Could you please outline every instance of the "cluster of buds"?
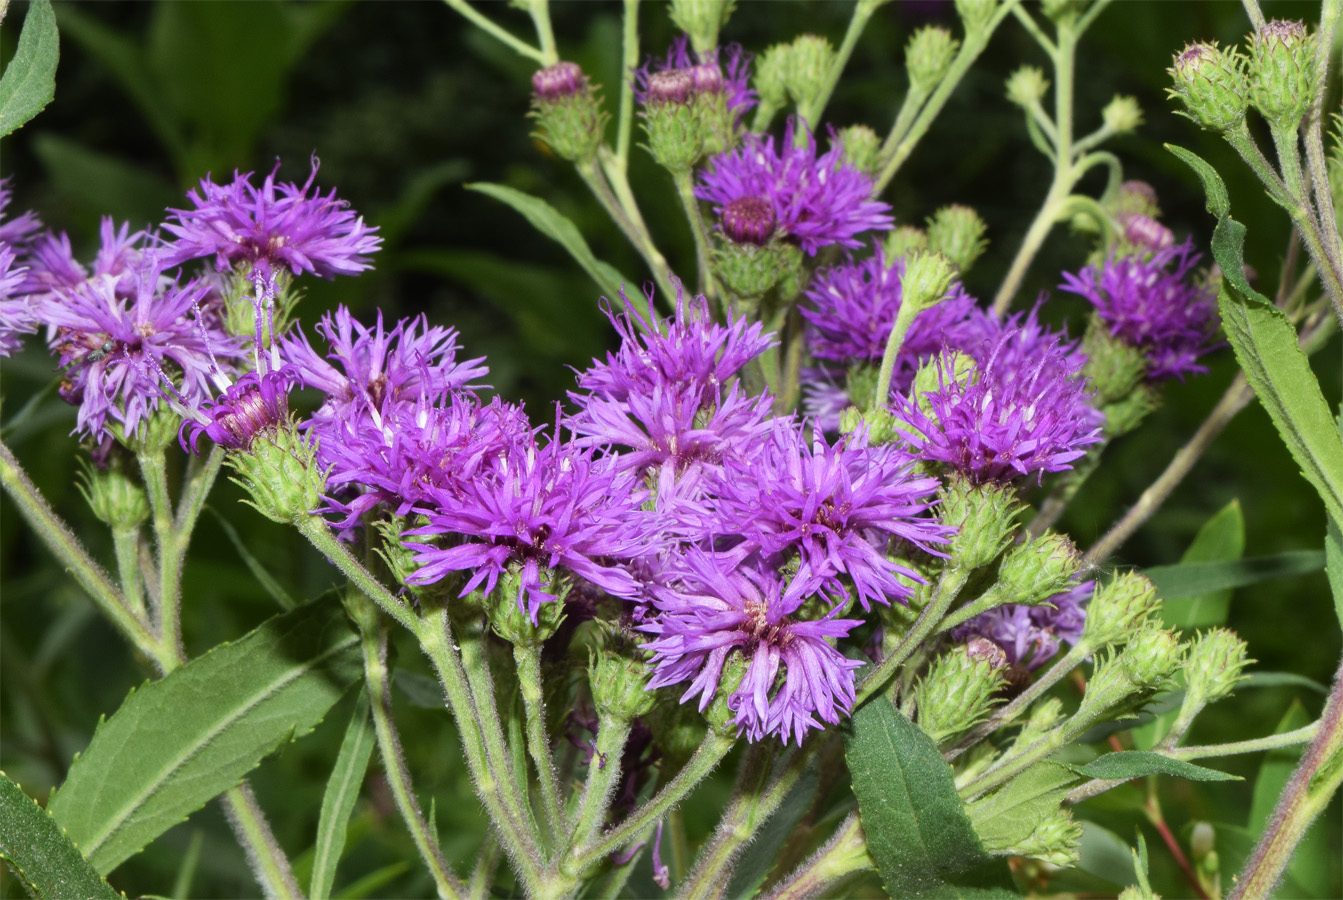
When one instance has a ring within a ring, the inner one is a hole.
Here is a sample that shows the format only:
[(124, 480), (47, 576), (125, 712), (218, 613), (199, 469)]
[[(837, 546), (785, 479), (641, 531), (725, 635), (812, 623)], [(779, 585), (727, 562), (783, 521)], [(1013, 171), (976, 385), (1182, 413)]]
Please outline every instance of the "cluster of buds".
[(537, 137), (548, 145), (559, 157), (580, 163), (592, 158), (601, 144), (607, 117), (601, 106), (596, 90), (576, 63), (562, 61), (537, 71), (533, 76), (532, 115), (538, 122)]
[(790, 43), (771, 46), (762, 56), (753, 83), (760, 97), (761, 107), (766, 117), (785, 106), (789, 99), (801, 110), (807, 107), (825, 90), (837, 54), (828, 40), (817, 35), (803, 34)]

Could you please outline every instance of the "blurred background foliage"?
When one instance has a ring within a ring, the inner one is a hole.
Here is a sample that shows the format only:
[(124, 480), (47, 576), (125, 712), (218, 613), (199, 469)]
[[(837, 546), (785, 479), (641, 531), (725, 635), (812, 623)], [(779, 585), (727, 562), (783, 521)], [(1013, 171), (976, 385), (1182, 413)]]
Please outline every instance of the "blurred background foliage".
[[(362, 317), (418, 315), (459, 328), (468, 355), (488, 355), (493, 386), (546, 421), (581, 366), (612, 343), (595, 288), (566, 254), (504, 205), (463, 187), (471, 181), (498, 182), (540, 196), (574, 221), (600, 257), (639, 282), (650, 276), (572, 171), (529, 136), (529, 65), (437, 3), (123, 2), (57, 4), (62, 50), (55, 103), (3, 145), (0, 173), (15, 180), (11, 216), (30, 208), (91, 256), (100, 215), (152, 226), (206, 173), (225, 180), (236, 169), (303, 182), (313, 155), (322, 161), (317, 184), (340, 193), (383, 232), (375, 271), (360, 278), (312, 284), (300, 314), (307, 325), (340, 302)], [(145, 671), (0, 498), (3, 603), (0, 612), (0, 765), (32, 795), (43, 797)], [(1128, 176), (1154, 184), (1170, 227), (1206, 246), (1212, 225), (1194, 176), (1161, 147), (1182, 144), (1217, 165), (1230, 187), (1234, 214), (1249, 225), (1247, 256), (1265, 293), (1274, 289), (1288, 237), (1286, 221), (1227, 147), (1172, 113), (1164, 95), (1170, 58), (1190, 39), (1236, 42), (1248, 28), (1240, 4), (1128, 0), (1107, 10), (1086, 39), (1077, 72), (1077, 128), (1089, 132), (1114, 92), (1136, 95), (1148, 119), (1138, 136), (1116, 142)], [(1046, 63), (1028, 36), (1009, 18), (886, 195), (900, 221), (917, 223), (945, 202), (970, 203), (987, 219), (992, 244), (966, 285), (978, 297), (991, 295), (1047, 187), (1050, 164), (1029, 146), (1019, 111), (1003, 97), (1002, 81), (1019, 63)], [(1242, 516), (1247, 556), (1321, 547), (1325, 517), (1261, 409), (1253, 405), (1236, 419), (1162, 510), (1111, 562), (1144, 566), (1177, 562), (1209, 518), (1235, 501)], [(191, 655), (241, 635), (276, 611), (275, 601), (238, 561), (262, 565), (295, 597), (313, 597), (334, 586), (337, 574), (299, 539), (240, 505), (232, 484), (220, 484), (196, 537), (186, 574), (185, 635)], [(1085, 548), (1137, 497), (1214, 404), (1236, 370), (1229, 350), (1214, 355), (1210, 374), (1168, 387), (1163, 407), (1143, 429), (1113, 445), (1062, 524)], [(1260, 668), (1327, 682), (1338, 658), (1341, 638), (1323, 573), (1236, 590), (1226, 620), (1247, 639)], [(77, 488), (74, 412), (55, 399), (53, 360), (32, 348), (3, 363), (4, 437), (62, 515), (90, 522)], [(1224, 879), (1235, 873), (1293, 763), (1291, 754), (1223, 760), (1244, 782), (1209, 786), (1164, 779), (1156, 786), (1167, 820), (1186, 846), (1194, 820), (1216, 822)], [(902, 47), (914, 27), (931, 22), (959, 29), (950, 0), (908, 0), (884, 6), (872, 21), (830, 106), (829, 123), (888, 129), (906, 84)], [(446, 712), (406, 689), (398, 699), (406, 748), (421, 791), (434, 797), (446, 851), (465, 861), (478, 849), (485, 822), (458, 760), (459, 747)], [(246, 896), (257, 891), (217, 809), (212, 804), (117, 871), (111, 881), (130, 895), (167, 892), (192, 846), (202, 848), (188, 896)], [(280, 840), (302, 870), (324, 787), (352, 702), (348, 697), (319, 729), (263, 764), (252, 779)], [(1112, 894), (1133, 877), (1122, 847), (1142, 827), (1151, 849), (1154, 888), (1170, 898), (1189, 892), (1144, 816), (1145, 787), (1136, 784), (1104, 795), (1081, 811), (1091, 821), (1083, 872), (1040, 882), (1046, 889)], [(365, 786), (338, 883), (346, 896), (431, 894), (375, 765)], [(1295, 685), (1246, 689), (1202, 716), (1189, 740), (1200, 743), (1253, 737), (1317, 717), (1324, 690)], [(562, 56), (580, 63), (615, 105), (620, 79), (620, 3), (555, 3), (552, 12)], [(841, 39), (851, 4), (743, 2), (723, 35), (755, 52), (806, 31)], [(693, 251), (668, 178), (637, 150), (631, 167), (635, 192), (668, 259), (689, 271)], [(1341, 896), (1338, 798), (1294, 863), (1284, 896)], [(1060, 226), (1035, 265), (1021, 297), (1053, 289), (1062, 269), (1082, 266), (1089, 243)], [(703, 789), (685, 813), (692, 839), (712, 827), (726, 781)], [(674, 32), (663, 5), (653, 1), (642, 6), (644, 49), (662, 53)], [(1315, 358), (1328, 399), (1339, 401), (1338, 339)], [(0, 33), (0, 53), (11, 55), (26, 5), (15, 0)], [(1315, 19), (1314, 3), (1264, 3), (1269, 17)], [(1080, 308), (1061, 293), (1044, 309), (1045, 318), (1080, 322)], [(527, 17), (498, 3), (487, 11), (525, 35)], [(409, 688), (425, 667), (410, 647), (399, 657)], [(110, 542), (95, 528), (82, 536), (106, 560)], [(0, 875), (0, 894), (19, 890)]]

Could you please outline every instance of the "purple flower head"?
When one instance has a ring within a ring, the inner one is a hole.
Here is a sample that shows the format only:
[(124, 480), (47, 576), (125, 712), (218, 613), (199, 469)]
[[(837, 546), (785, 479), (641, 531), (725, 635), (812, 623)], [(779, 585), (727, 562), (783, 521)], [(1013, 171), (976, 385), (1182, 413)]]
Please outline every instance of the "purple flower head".
[(347, 417), (359, 409), (382, 410), (387, 401), (412, 404), (422, 396), (432, 404), (487, 372), (482, 358), (460, 362), (456, 361), (457, 333), (455, 329), (429, 325), (425, 315), (401, 320), (390, 330), (384, 328), (381, 311), (373, 328), (356, 321), (343, 305), (332, 314), (325, 315), (316, 327), (331, 349), (324, 359), (301, 333), (294, 332), (282, 341), (284, 357), (293, 365), (300, 383), (324, 391), (327, 399), (314, 418), (320, 420)]
[(1179, 245), (1166, 247), (1146, 257), (1135, 255), (1109, 259), (1102, 265), (1063, 275), (1061, 289), (1084, 296), (1096, 309), (1098, 317), (1109, 327), (1111, 335), (1143, 351), (1147, 359), (1147, 379), (1157, 381), (1207, 371), (1196, 360), (1213, 348), (1217, 320), (1214, 290), (1196, 285), (1189, 276), (1202, 256), (1194, 251), (1192, 239)]
[(0, 244), (9, 245), (17, 252), (22, 251), (31, 240), (34, 234), (41, 228), (41, 224), (35, 213), (29, 211), (7, 221), (4, 218), (4, 213), (12, 198), (11, 178), (0, 179)]
[(842, 437), (832, 445), (818, 435), (808, 443), (795, 420), (776, 419), (760, 451), (744, 462), (730, 461), (715, 485), (716, 500), (711, 501), (719, 533), (743, 535), (745, 545), (770, 559), (786, 559), (795, 554), (815, 574), (824, 592), (835, 598), (847, 596), (846, 578), (866, 611), (872, 602), (907, 601), (912, 591), (898, 576), (920, 581), (916, 572), (889, 559), (886, 552), (892, 539), (902, 540), (933, 553), (933, 544), (947, 541), (954, 531), (921, 514), (928, 510), (939, 485), (937, 478), (912, 476), (910, 456), (893, 446), (869, 447), (863, 433)]
[(1071, 646), (1080, 640), (1085, 622), (1086, 606), (1095, 591), (1095, 581), (1087, 581), (1050, 598), (1047, 605), (1029, 606), (1010, 604), (993, 609), (970, 620), (953, 631), (953, 639), (965, 642), (976, 636), (987, 638), (1003, 649), (1009, 664), (1019, 665), (1031, 670), (1037, 669), (1058, 654), (1061, 642)]
[(512, 444), (488, 461), (476, 476), (450, 490), (429, 490), (433, 505), (422, 508), (431, 523), (405, 534), (458, 538), (448, 545), (408, 543), (421, 567), (410, 579), (417, 584), (432, 584), (454, 571), (472, 572), (461, 596), (481, 586), (486, 593), (492, 592), (499, 577), (512, 566), (518, 570), (519, 585), (518, 605), (536, 621), (541, 603), (557, 600), (557, 586), (551, 583), (553, 569), (564, 569), (617, 597), (637, 597), (641, 585), (614, 562), (656, 553), (660, 548), (655, 521), (640, 508), (647, 495), (633, 475), (594, 457), (593, 452), (556, 437), (540, 445), (533, 439)]
[[(674, 84), (683, 86), (685, 95), (679, 102), (686, 102), (696, 94), (724, 94), (728, 108), (738, 122), (756, 103), (757, 95), (750, 87), (750, 63), (752, 56), (736, 44), (714, 49), (703, 56), (689, 50), (688, 36), (682, 35), (674, 40), (664, 60), (650, 58), (645, 65), (634, 72), (634, 94), (640, 105), (667, 101), (668, 97), (660, 96)], [(726, 53), (726, 64), (720, 64), (720, 49)], [(660, 77), (672, 73), (672, 79)]]
[[(91, 267), (87, 268), (75, 259), (69, 238), (65, 233), (57, 234), (47, 232), (35, 238), (30, 245), (28, 261), (30, 268), (24, 287), (29, 293), (68, 292), (92, 280), (112, 280), (115, 295), (119, 298), (130, 298), (138, 289), (138, 273), (148, 265), (143, 258), (152, 251), (145, 246), (153, 237), (144, 231), (131, 232), (129, 223), (123, 223), (118, 227), (111, 217), (103, 217), (100, 227), (100, 247)], [(164, 276), (164, 284), (172, 280)], [(161, 271), (169, 267), (160, 264)]]
[(15, 265), (15, 251), (12, 247), (0, 241), (0, 357), (7, 357), (20, 348), (23, 335), (34, 333), (37, 327), (37, 320), (32, 301), (29, 295), (21, 291), (21, 285), (25, 282), (26, 267)]
[(130, 255), (132, 268), (120, 273), (97, 274), (70, 287), (60, 286), (41, 296), (34, 305), (38, 320), (51, 328), (50, 346), (67, 372), (59, 392), (66, 401), (79, 406), (76, 432), (99, 438), (110, 419), (120, 424), (126, 435), (135, 432), (140, 422), (159, 406), (165, 381), (173, 386), (184, 403), (200, 403), (210, 396), (210, 382), (230, 361), (243, 355), (236, 341), (225, 334), (216, 315), (203, 304), (211, 294), (208, 286), (197, 279), (181, 284), (165, 279), (160, 262), (150, 253)]
[(538, 101), (553, 102), (586, 92), (589, 86), (589, 81), (578, 64), (568, 61), (562, 61), (538, 70), (532, 76), (534, 96)]
[(262, 373), (257, 371), (249, 372), (227, 387), (221, 395), (202, 404), (195, 416), (185, 420), (179, 433), (179, 441), (185, 450), (189, 445), (191, 453), (198, 453), (198, 441), (203, 433), (219, 446), (231, 449), (248, 450), (258, 436), (275, 430), (288, 419), (288, 394), (297, 381), (293, 367), (284, 366), (278, 369)]
[[(1101, 439), (1100, 418), (1090, 403), (1090, 393), (1079, 375), (1080, 357), (1056, 335), (1042, 340), (1017, 323), (1003, 327), (1002, 334), (969, 363), (966, 357), (946, 351), (935, 362), (938, 385), (920, 396), (896, 395), (892, 408), (917, 456), (942, 463), (976, 483), (999, 482), (1071, 468), (1070, 463), (1085, 454), (1085, 448)], [(1033, 357), (1022, 354), (1025, 347), (1034, 348)]]
[(771, 204), (780, 233), (795, 240), (807, 254), (814, 256), (821, 247), (833, 244), (854, 248), (860, 246), (856, 236), (866, 231), (889, 229), (893, 224), (888, 205), (873, 198), (874, 186), (870, 177), (843, 161), (842, 148), (836, 145), (819, 157), (814, 136), (809, 131), (802, 145), (794, 145), (794, 122), (790, 122), (780, 145), (771, 137), (747, 135), (740, 146), (712, 158), (709, 168), (701, 172), (695, 196), (713, 203), (720, 218), (732, 203), (745, 198), (760, 198)]
[(166, 267), (175, 266), (192, 259), (213, 256), (220, 272), (240, 263), (250, 266), (256, 278), (266, 281), (272, 272), (287, 269), (295, 276), (305, 271), (324, 278), (356, 274), (370, 267), (367, 255), (377, 251), (382, 241), (344, 201), (337, 199), (334, 189), (326, 197), (313, 188), (319, 162), (313, 157), (311, 175), (301, 187), (293, 183), (275, 184), (279, 161), (259, 189), (251, 184), (252, 173), (236, 174), (231, 184), (217, 185), (207, 176), (188, 196), (195, 209), (170, 211), (169, 220), (163, 227), (178, 238), (164, 248)]
[[(888, 261), (879, 246), (871, 257), (822, 269), (811, 280), (801, 312), (810, 326), (810, 345), (814, 357), (846, 365), (856, 362), (879, 363), (901, 304), (904, 259)], [(957, 281), (944, 301), (915, 316), (897, 358), (893, 388), (907, 390), (920, 364), (944, 348), (967, 350), (982, 338), (984, 316), (973, 299)]]
[(644, 647), (652, 653), (653, 674), (648, 689), (690, 681), (681, 703), (698, 696), (701, 712), (713, 701), (730, 654), (740, 654), (747, 666), (743, 680), (728, 700), (740, 732), (753, 742), (771, 734), (801, 743), (808, 730), (836, 723), (851, 710), (855, 697), (853, 670), (862, 664), (844, 657), (830, 642), (848, 635), (860, 620), (837, 618), (838, 608), (813, 621), (798, 613), (802, 605), (820, 592), (823, 581), (804, 564), (787, 584), (774, 571), (737, 563), (741, 554), (725, 559), (692, 547), (685, 555), (673, 585), (653, 587), (656, 617), (638, 628), (654, 636)]

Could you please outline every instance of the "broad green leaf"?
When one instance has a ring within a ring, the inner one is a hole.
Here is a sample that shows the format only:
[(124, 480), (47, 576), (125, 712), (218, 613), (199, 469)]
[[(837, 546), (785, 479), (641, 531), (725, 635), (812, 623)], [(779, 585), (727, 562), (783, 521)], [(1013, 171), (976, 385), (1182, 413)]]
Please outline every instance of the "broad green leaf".
[(56, 72), (59, 56), (59, 40), (55, 17), (49, 0), (31, 0), (14, 54), (0, 79), (0, 137), (10, 134), (36, 116), (54, 97)]
[(775, 811), (756, 832), (754, 837), (734, 866), (726, 896), (732, 898), (749, 898), (754, 896), (778, 861), (780, 850), (792, 834), (798, 822), (811, 806), (819, 784), (818, 769), (814, 761), (788, 793)]
[(627, 281), (616, 269), (596, 258), (578, 229), (572, 222), (543, 200), (506, 186), (488, 183), (472, 183), (468, 188), (498, 199), (522, 214), (535, 228), (562, 245), (612, 301), (622, 290)]
[(359, 794), (375, 741), (374, 729), (370, 723), (369, 705), (366, 693), (361, 692), (324, 793), (318, 827), (309, 895), (312, 900), (328, 899), (345, 843), (349, 819)]
[(1005, 861), (992, 859), (982, 846), (958, 796), (952, 772), (931, 739), (896, 710), (887, 698), (878, 696), (859, 709), (853, 716), (846, 737), (846, 755), (869, 851), (876, 863), (887, 893), (891, 898), (1001, 898), (1018, 896)]
[[(1203, 525), (1181, 558), (1181, 564), (1225, 563), (1238, 560), (1243, 556), (1245, 540), (1244, 520), (1239, 501), (1234, 499)], [(1231, 589), (1225, 588), (1189, 596), (1165, 595), (1162, 612), (1166, 625), (1186, 629), (1225, 624), (1231, 598)]]
[(1108, 753), (1085, 765), (1069, 767), (1075, 771), (1092, 778), (1119, 780), (1127, 780), (1159, 774), (1170, 775), (1194, 781), (1218, 781), (1243, 780), (1236, 776), (1181, 760), (1173, 759), (1158, 753), (1143, 751), (1121, 751)]
[(994, 792), (967, 805), (966, 811), (976, 832), (987, 848), (1011, 848), (1024, 842), (1043, 820), (1057, 811), (1069, 789), (1081, 780), (1076, 773), (1055, 762), (1043, 762), (1032, 767)]
[(32, 896), (40, 898), (120, 898), (61, 829), (50, 813), (44, 810), (4, 773), (0, 771), (0, 859), (4, 859)]
[(1194, 153), (1176, 145), (1164, 144), (1166, 149), (1187, 165), (1191, 167), (1202, 181), (1207, 201), (1207, 211), (1219, 219), (1229, 214), (1230, 208), (1229, 196), (1222, 180), (1214, 168)]
[(1079, 846), (1079, 859), (1077, 867), (1118, 887), (1122, 887), (1130, 883), (1133, 877), (1133, 858), (1130, 846), (1112, 831), (1092, 822), (1082, 822), (1083, 833)]
[(1153, 567), (1143, 570), (1143, 574), (1150, 578), (1163, 598), (1179, 598), (1192, 597), (1260, 582), (1315, 573), (1325, 566), (1325, 557), (1322, 551), (1289, 551), (1283, 553), (1222, 562), (1192, 563)]
[(112, 717), (100, 723), (87, 750), (75, 759), (66, 780), (48, 802), (52, 814), (100, 873), (107, 873), (213, 797), (234, 786), (277, 746), (313, 729), (356, 676), (357, 641), (336, 601), (319, 601), (271, 619), (234, 643), (222, 644), (165, 677), (133, 691)]

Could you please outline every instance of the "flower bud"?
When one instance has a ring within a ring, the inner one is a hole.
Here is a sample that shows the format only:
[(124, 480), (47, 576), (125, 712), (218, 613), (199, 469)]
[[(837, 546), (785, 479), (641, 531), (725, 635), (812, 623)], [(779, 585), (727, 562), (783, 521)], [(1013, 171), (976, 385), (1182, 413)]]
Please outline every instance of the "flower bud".
[(1150, 216), (1129, 212), (1122, 212), (1115, 217), (1119, 227), (1121, 239), (1120, 255), (1125, 255), (1124, 251), (1135, 251), (1141, 253), (1149, 253), (1161, 250), (1174, 245), (1174, 236), (1172, 231)]
[(930, 243), (929, 237), (922, 229), (908, 225), (902, 225), (892, 230), (888, 235), (883, 249), (886, 259), (891, 260), (905, 257), (917, 251), (927, 249)]
[(1317, 36), (1310, 34), (1300, 21), (1270, 20), (1250, 36), (1250, 60), (1248, 70), (1250, 85), (1250, 102), (1273, 126), (1295, 129), (1311, 106), (1321, 87), (1316, 52)]
[(680, 29), (690, 36), (692, 46), (697, 53), (704, 54), (713, 50), (717, 45), (718, 33), (728, 20), (735, 5), (735, 0), (671, 0), (669, 11), (670, 18)]
[(947, 257), (963, 276), (984, 252), (988, 243), (983, 236), (987, 228), (986, 224), (972, 208), (961, 205), (950, 205), (938, 209), (927, 222), (927, 237), (930, 249)]
[(1042, 7), (1044, 13), (1051, 21), (1058, 22), (1078, 16), (1088, 6), (1089, 0), (1044, 0)]
[(1199, 821), (1194, 823), (1190, 838), (1190, 846), (1191, 854), (1196, 862), (1200, 862), (1215, 850), (1216, 835), (1214, 827), (1206, 821)]
[(1011, 847), (1001, 848), (1002, 852), (1044, 861), (1056, 866), (1067, 868), (1075, 865), (1080, 858), (1079, 849), (1083, 831), (1082, 825), (1074, 819), (1070, 811), (1062, 809), (1056, 809), (1038, 824), (1027, 838)]
[[(389, 519), (378, 519), (373, 523), (381, 539), (377, 553), (397, 584), (411, 588), (418, 595), (422, 595), (426, 589), (444, 583), (443, 580), (432, 585), (410, 585), (407, 580), (421, 567), (415, 560), (415, 552), (402, 543), (402, 533), (419, 524), (426, 524), (428, 520), (421, 517), (419, 522), (399, 516), (394, 516)], [(445, 579), (449, 584), (451, 580)]]
[(591, 653), (589, 665), (589, 682), (594, 704), (600, 718), (630, 721), (649, 712), (656, 702), (656, 693), (647, 690), (649, 667), (645, 661), (610, 649), (602, 648)]
[(1119, 664), (1133, 684), (1142, 690), (1150, 690), (1162, 686), (1180, 665), (1183, 657), (1184, 648), (1174, 631), (1150, 626), (1133, 633), (1118, 658)]
[(1107, 439), (1112, 439), (1128, 433), (1136, 428), (1154, 410), (1160, 405), (1160, 393), (1156, 387), (1147, 383), (1140, 383), (1131, 393), (1118, 401), (1100, 407), (1100, 411), (1105, 417), (1104, 433)]
[(788, 74), (792, 68), (793, 48), (791, 44), (777, 44), (768, 48), (760, 57), (754, 73), (753, 84), (762, 106), (767, 109), (780, 109), (788, 102)]
[(560, 157), (573, 161), (584, 161), (593, 157), (602, 141), (606, 118), (596, 91), (577, 64), (563, 61), (537, 71), (533, 76), (532, 115), (538, 126), (535, 136), (546, 144)]
[(1135, 130), (1141, 125), (1143, 120), (1141, 110), (1135, 98), (1124, 95), (1116, 95), (1102, 111), (1102, 118), (1105, 126), (1115, 134), (1126, 134)]
[(1248, 663), (1247, 646), (1234, 632), (1224, 628), (1214, 628), (1198, 636), (1189, 649), (1184, 666), (1186, 695), (1200, 707), (1228, 696), (1240, 680), (1244, 679), (1243, 670)]
[(1221, 133), (1228, 131), (1243, 121), (1249, 97), (1249, 91), (1244, 72), (1244, 60), (1234, 48), (1224, 53), (1215, 42), (1203, 43), (1188, 44), (1175, 58), (1172, 66), (1168, 71), (1174, 81), (1169, 93), (1180, 98), (1186, 107), (1185, 115), (1205, 129)]
[(915, 31), (906, 45), (906, 65), (910, 80), (911, 91), (919, 95), (931, 94), (949, 70), (957, 51), (959, 43), (946, 28), (935, 26), (924, 26)]
[(1159, 219), (1161, 214), (1156, 191), (1149, 183), (1139, 180), (1128, 180), (1121, 184), (1114, 201), (1113, 210), (1116, 215), (1131, 213)]
[(135, 453), (154, 455), (162, 452), (178, 438), (182, 418), (165, 403), (161, 403), (153, 412), (146, 416), (142, 417), (136, 429), (127, 435), (120, 423), (109, 423), (118, 442)]
[(298, 523), (320, 506), (325, 484), (325, 475), (315, 461), (316, 448), (300, 434), (292, 420), (286, 420), (277, 427), (262, 433), (247, 448), (229, 453), (226, 460), (239, 476), (233, 479), (250, 493), (252, 500), (246, 501), (269, 519), (284, 524)]
[(941, 254), (930, 250), (915, 252), (905, 257), (905, 269), (901, 277), (902, 305), (912, 305), (916, 312), (923, 312), (938, 304), (947, 294), (955, 277), (955, 272), (950, 261)]
[(979, 33), (991, 22), (998, 6), (998, 0), (955, 0), (955, 7), (967, 34), (972, 35)]
[(649, 77), (644, 106), (640, 113), (648, 140), (647, 148), (659, 165), (674, 173), (688, 171), (704, 153), (704, 133), (701, 116), (696, 104), (695, 77), (689, 69), (670, 69), (653, 73)]
[(1016, 527), (1016, 518), (1023, 507), (1011, 486), (992, 483), (977, 485), (958, 475), (952, 475), (939, 492), (938, 512), (942, 522), (958, 529), (949, 549), (953, 564), (969, 569), (977, 568), (990, 564), (1009, 545)]
[(941, 744), (960, 735), (987, 717), (991, 707), (1002, 698), (994, 698), (1005, 681), (1002, 666), (994, 664), (993, 659), (980, 648), (972, 649), (964, 645), (953, 648), (933, 661), (927, 673), (916, 685), (914, 695), (918, 726), (936, 743)]
[(1125, 572), (1097, 589), (1088, 607), (1082, 641), (1094, 648), (1126, 640), (1129, 635), (1140, 628), (1157, 612), (1159, 605), (1155, 587), (1149, 579), (1135, 572)]
[(826, 87), (836, 54), (828, 39), (815, 35), (806, 34), (798, 37), (793, 41), (792, 48), (784, 75), (788, 93), (799, 108), (804, 108), (810, 105)]
[[(840, 413), (840, 433), (851, 434), (862, 428), (867, 431), (869, 446), (881, 446), (893, 443), (900, 439), (901, 434), (897, 427), (898, 420), (886, 407), (878, 407), (864, 412), (856, 406), (849, 406)], [(872, 396), (869, 391), (864, 397)]]
[(557, 602), (540, 603), (535, 623), (520, 600), (521, 594), (520, 572), (518, 565), (510, 565), (499, 579), (494, 590), (484, 599), (485, 612), (492, 629), (497, 635), (510, 643), (525, 647), (538, 647), (555, 634), (565, 617), (563, 602), (572, 585), (560, 579), (554, 569), (542, 569), (541, 580), (557, 596)]
[[(749, 242), (738, 243), (728, 240), (720, 243), (713, 252), (712, 265), (714, 273), (730, 291), (744, 298), (759, 297), (775, 285), (800, 271), (802, 260), (802, 251), (797, 245), (776, 241), (760, 247)], [(728, 232), (725, 209), (724, 233)], [(755, 228), (759, 231), (762, 223), (757, 222)]]
[(1162, 895), (1156, 893), (1151, 890), (1149, 886), (1134, 885), (1124, 888), (1117, 896), (1117, 900), (1162, 900)]
[(759, 196), (749, 195), (734, 199), (724, 208), (721, 218), (722, 233), (734, 244), (746, 244), (762, 246), (768, 243), (775, 234), (777, 227), (777, 219), (773, 205), (768, 199)]
[(874, 174), (881, 140), (874, 130), (864, 125), (854, 125), (840, 130), (835, 138), (841, 148), (842, 158), (849, 166), (869, 175)]
[(998, 585), (1005, 602), (1024, 605), (1037, 605), (1070, 588), (1074, 577), (1081, 567), (1081, 560), (1076, 547), (1068, 536), (1048, 531), (1043, 535), (1013, 547), (1004, 558), (999, 571)]
[(1043, 99), (1050, 85), (1040, 68), (1029, 66), (1021, 66), (1006, 81), (1006, 94), (1009, 101), (1023, 108), (1029, 108)]
[(1146, 356), (1141, 349), (1111, 334), (1109, 327), (1093, 312), (1083, 337), (1083, 351), (1087, 358), (1082, 370), (1094, 392), (1094, 403), (1101, 406), (1120, 400), (1132, 392), (1146, 374)]
[(86, 463), (82, 467), (82, 484), (77, 485), (98, 520), (108, 525), (115, 531), (133, 531), (150, 518), (150, 510), (146, 494), (139, 483), (127, 475), (119, 459), (115, 458), (105, 470)]

